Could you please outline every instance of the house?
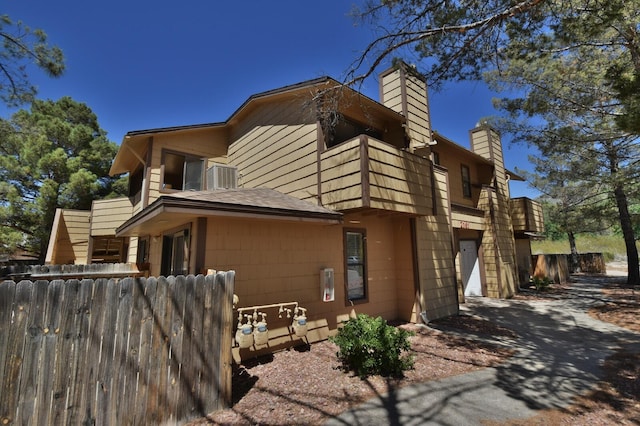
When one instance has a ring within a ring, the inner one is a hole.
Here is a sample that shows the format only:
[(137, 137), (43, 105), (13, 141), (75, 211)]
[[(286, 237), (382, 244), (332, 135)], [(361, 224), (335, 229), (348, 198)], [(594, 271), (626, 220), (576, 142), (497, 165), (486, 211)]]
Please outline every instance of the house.
[[(110, 170), (113, 175), (129, 173), (129, 197), (95, 201), (90, 212), (58, 210), (47, 254), (48, 263), (131, 262), (147, 270), (151, 276), (203, 273), (211, 269), (236, 271), (236, 290), (240, 307), (275, 305), (290, 302), (306, 309), (309, 342), (324, 339), (354, 312), (414, 322), (426, 321), (455, 314), (466, 296), (511, 297), (531, 270), (529, 236), (543, 229), (539, 205), (530, 199), (509, 200), (509, 180), (522, 179), (505, 169), (499, 133), (485, 125), (470, 130), (470, 150), (432, 130), (426, 83), (411, 67), (400, 64), (380, 74), (380, 103), (325, 77), (253, 95), (223, 122), (127, 132)], [(292, 340), (286, 324), (290, 313), (280, 307), (279, 312), (266, 312), (272, 349), (288, 344)]]

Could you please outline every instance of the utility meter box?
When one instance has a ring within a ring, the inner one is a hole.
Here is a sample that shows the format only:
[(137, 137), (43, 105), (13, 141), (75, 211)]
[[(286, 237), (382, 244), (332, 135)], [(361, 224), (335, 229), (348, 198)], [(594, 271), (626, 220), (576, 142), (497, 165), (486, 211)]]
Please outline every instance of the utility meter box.
[(330, 302), (335, 300), (334, 277), (334, 268), (325, 268), (320, 270), (320, 274), (321, 296), (323, 302)]

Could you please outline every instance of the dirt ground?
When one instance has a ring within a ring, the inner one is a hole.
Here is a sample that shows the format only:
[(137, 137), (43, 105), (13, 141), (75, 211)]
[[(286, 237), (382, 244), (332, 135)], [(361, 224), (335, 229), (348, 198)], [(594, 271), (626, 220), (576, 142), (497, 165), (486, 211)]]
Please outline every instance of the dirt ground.
[[(387, 379), (380, 377), (371, 377), (363, 380), (341, 370), (336, 356), (337, 346), (327, 341), (255, 359), (235, 368), (233, 378), (233, 406), (229, 409), (213, 413), (206, 418), (194, 420), (189, 425), (220, 424), (226, 425), (241, 424), (316, 425), (378, 394), (413, 383), (434, 380), (496, 365), (511, 355), (509, 351), (484, 344), (451, 336), (434, 328), (405, 324), (401, 325), (417, 333), (411, 340), (416, 367), (400, 379)], [(555, 424), (578, 425), (640, 424), (640, 353), (618, 352), (608, 359), (605, 365), (606, 377), (593, 392), (580, 398), (568, 409), (543, 411), (531, 419), (500, 424), (525, 426)], [(589, 313), (595, 317), (640, 332), (640, 288), (627, 288), (622, 277), (612, 277), (603, 290), (610, 301)], [(514, 336), (512, 331), (471, 316), (459, 316), (440, 321), (445, 325), (477, 334), (502, 334)], [(535, 299), (561, 295), (565, 289), (553, 284), (548, 293), (527, 292), (516, 297)]]

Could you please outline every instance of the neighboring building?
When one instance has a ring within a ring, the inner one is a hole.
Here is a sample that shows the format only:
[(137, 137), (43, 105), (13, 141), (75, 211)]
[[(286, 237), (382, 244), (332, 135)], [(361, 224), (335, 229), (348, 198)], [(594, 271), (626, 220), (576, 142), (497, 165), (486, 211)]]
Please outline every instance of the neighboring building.
[[(226, 122), (128, 132), (111, 167), (111, 174), (130, 173), (130, 197), (95, 201), (90, 212), (58, 210), (47, 254), (49, 263), (131, 262), (149, 270), (150, 276), (202, 273), (209, 269), (235, 270), (239, 307), (296, 302), (307, 309), (310, 341), (323, 339), (354, 312), (416, 322), (456, 314), (465, 296), (511, 297), (517, 290), (519, 278), (528, 280), (530, 261), (529, 234), (542, 231), (542, 218), (535, 201), (520, 198), (511, 207), (508, 182), (519, 177), (505, 170), (499, 134), (484, 125), (470, 131), (471, 151), (432, 131), (426, 84), (412, 69), (402, 64), (380, 75), (380, 104), (326, 77), (251, 96)], [(270, 347), (287, 344), (291, 339), (284, 326), (282, 333), (270, 333)], [(323, 289), (324, 272), (335, 287)]]

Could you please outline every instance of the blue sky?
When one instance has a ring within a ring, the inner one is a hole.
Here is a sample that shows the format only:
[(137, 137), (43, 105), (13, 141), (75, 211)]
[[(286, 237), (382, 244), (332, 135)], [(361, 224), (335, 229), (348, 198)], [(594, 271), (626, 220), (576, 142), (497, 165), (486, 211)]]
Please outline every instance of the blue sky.
[[(182, 2), (135, 0), (86, 1), (74, 0), (3, 0), (3, 13), (32, 27), (44, 29), (52, 43), (63, 49), (68, 69), (62, 77), (52, 80), (37, 70), (30, 73), (39, 89), (39, 98), (56, 100), (64, 95), (85, 103), (95, 112), (102, 128), (108, 132), (109, 139), (119, 144), (127, 131), (171, 126), (223, 121), (252, 94), (326, 75), (341, 80), (352, 63), (374, 37), (372, 27), (357, 26), (349, 15), (353, 2), (334, 0), (311, 2), (284, 0), (270, 1), (221, 2), (210, 0), (194, 0)], [(467, 147), (469, 131), (481, 117), (496, 114), (490, 101), (493, 95), (482, 83), (448, 84), (440, 93), (430, 93), (433, 129)], [(530, 170), (525, 147), (504, 142), (506, 167)], [(525, 183), (513, 182), (511, 186), (512, 196), (535, 196)], [(378, 100), (378, 88), (376, 78), (370, 78), (361, 89), (368, 96)], [(1, 115), (6, 119), (12, 112), (4, 109)]]

